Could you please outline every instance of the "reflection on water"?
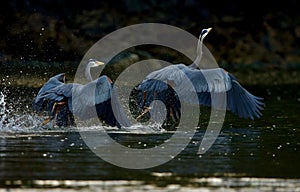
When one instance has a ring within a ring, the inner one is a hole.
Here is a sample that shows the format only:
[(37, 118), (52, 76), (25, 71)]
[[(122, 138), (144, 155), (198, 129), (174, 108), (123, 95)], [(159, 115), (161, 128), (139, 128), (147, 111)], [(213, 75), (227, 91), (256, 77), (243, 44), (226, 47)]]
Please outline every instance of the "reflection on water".
[[(248, 177), (300, 178), (300, 131), (298, 115), (300, 105), (297, 94), (292, 96), (289, 89), (281, 95), (275, 89), (265, 91), (266, 105), (262, 119), (253, 121), (241, 119), (228, 113), (221, 133), (212, 147), (208, 152), (199, 157), (197, 153), (205, 128), (200, 128), (188, 146), (177, 156), (167, 163), (158, 167), (142, 170), (129, 170), (112, 165), (104, 161), (96, 155), (88, 148), (75, 128), (60, 129), (51, 127), (38, 127), (43, 117), (33, 113), (30, 108), (31, 100), (36, 90), (17, 89), (5, 90), (5, 101), (2, 95), (0, 99), (0, 106), (5, 106), (0, 109), (1, 126), (0, 145), (0, 175), (1, 185), (5, 185), (6, 180), (38, 180), (42, 179), (59, 180), (73, 179), (80, 180), (126, 180), (143, 181), (153, 183), (181, 183), (185, 185), (203, 177), (229, 176), (234, 178), (243, 176)], [(151, 128), (141, 127), (141, 129), (150, 131), (148, 133), (126, 130), (109, 129), (110, 136), (123, 145), (135, 148), (146, 148), (161, 144), (172, 136), (172, 132), (161, 131)], [(161, 176), (168, 179), (160, 180)], [(112, 156), (117, 154), (105, 154)], [(182, 137), (186, 134), (182, 132)]]

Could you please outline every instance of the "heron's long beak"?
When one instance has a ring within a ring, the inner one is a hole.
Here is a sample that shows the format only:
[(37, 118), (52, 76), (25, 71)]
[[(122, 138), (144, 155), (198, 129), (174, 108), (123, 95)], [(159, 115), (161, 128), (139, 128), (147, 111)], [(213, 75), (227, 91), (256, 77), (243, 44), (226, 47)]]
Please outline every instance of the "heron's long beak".
[(207, 29), (209, 33), (211, 29), (212, 31), (212, 28), (208, 28), (209, 29)]
[(96, 65), (100, 66), (105, 65), (105, 63), (100, 61), (96, 61), (96, 63), (95, 61)]

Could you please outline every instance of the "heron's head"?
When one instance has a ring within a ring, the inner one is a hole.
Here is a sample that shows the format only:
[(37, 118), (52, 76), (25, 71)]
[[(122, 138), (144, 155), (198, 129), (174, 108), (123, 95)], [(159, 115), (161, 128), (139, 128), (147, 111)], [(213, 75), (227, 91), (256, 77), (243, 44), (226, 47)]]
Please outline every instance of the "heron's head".
[(199, 38), (202, 42), (203, 40), (212, 28), (206, 28), (208, 29), (203, 29), (200, 34)]
[(95, 59), (89, 59), (88, 64), (89, 67), (96, 67), (100, 66), (105, 65), (105, 63), (97, 60)]

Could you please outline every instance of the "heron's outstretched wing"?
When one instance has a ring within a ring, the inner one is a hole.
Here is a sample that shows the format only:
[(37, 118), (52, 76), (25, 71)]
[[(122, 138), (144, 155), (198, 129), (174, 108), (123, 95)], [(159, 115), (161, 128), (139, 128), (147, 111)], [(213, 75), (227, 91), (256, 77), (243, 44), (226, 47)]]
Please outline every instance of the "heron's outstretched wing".
[(119, 126), (117, 127), (126, 126), (130, 126), (129, 122), (126, 117), (121, 105), (120, 104), (117, 99), (116, 94), (112, 89), (113, 89), (111, 82), (108, 77), (104, 75), (93, 81), (85, 85), (79, 86), (73, 89), (73, 95), (72, 100), (69, 100), (69, 106), (74, 115), (84, 120), (90, 118), (98, 117), (107, 124), (111, 126)]
[(79, 91), (79, 94), (80, 98), (85, 105), (95, 106), (95, 105), (103, 102), (106, 101), (111, 98), (112, 85), (109, 80), (107, 76), (104, 75), (93, 81), (83, 86), (79, 87), (79, 90), (74, 90), (75, 92)]
[(107, 76), (102, 76), (97, 79), (85, 85), (83, 85), (77, 86), (73, 88), (71, 94), (72, 94), (72, 98), (69, 102), (69, 106), (72, 111), (76, 116), (84, 118), (87, 115), (90, 117), (89, 111), (97, 105), (103, 103), (111, 98), (112, 85), (111, 84), (108, 80)]
[(111, 98), (101, 103), (96, 104), (96, 108), (97, 116), (103, 121), (107, 124), (111, 126), (124, 127), (130, 127), (131, 125), (118, 99), (118, 95), (116, 91), (117, 90), (112, 90), (111, 93)]
[(228, 91), (227, 92), (227, 109), (240, 116), (241, 117), (253, 119), (256, 117), (258, 118), (262, 116), (261, 110), (262, 111), (264, 106), (263, 99), (264, 98), (257, 97), (250, 93), (244, 88), (239, 84), (235, 77), (229, 74), (230, 77), (232, 82), (232, 88)]
[[(32, 102), (33, 110), (38, 111), (42, 111), (46, 109), (51, 108), (51, 106), (49, 106), (49, 101), (51, 100), (46, 99), (45, 95), (51, 90), (54, 88), (55, 88), (64, 84), (65, 80), (65, 74), (63, 73), (61, 73), (49, 79), (42, 87), (39, 91), (37, 95), (33, 100)], [(51, 105), (51, 101), (50, 104)]]
[[(230, 90), (231, 86), (231, 82), (229, 77), (223, 69), (219, 68), (215, 69), (203, 70), (193, 69), (182, 64), (169, 66), (157, 71), (150, 73), (146, 78), (136, 89), (144, 94), (139, 94), (138, 101), (139, 104), (143, 103), (148, 102), (153, 100), (153, 95), (158, 95), (162, 98), (170, 98), (170, 93), (166, 90), (171, 90), (170, 87), (175, 91), (180, 100), (184, 102), (198, 104), (199, 102), (202, 104), (210, 104), (210, 99), (209, 95), (201, 94), (208, 92), (221, 93)], [(178, 106), (178, 101), (175, 99), (171, 99), (170, 101)], [(177, 107), (172, 110), (179, 114), (178, 110), (181, 110)], [(191, 96), (192, 92), (196, 95)], [(172, 109), (173, 105), (170, 106)]]
[[(227, 109), (240, 116), (246, 118), (260, 117), (263, 106), (262, 99), (253, 95), (241, 86), (234, 77), (224, 70), (220, 68), (200, 70), (190, 68), (182, 64), (169, 66), (157, 71), (150, 73), (142, 83), (137, 88), (137, 90), (143, 93), (147, 93), (156, 94), (165, 92), (170, 85), (176, 92), (176, 94), (180, 96), (181, 101), (197, 104), (198, 103), (211, 106), (211, 95), (214, 94), (218, 95), (226, 93)], [(144, 98), (141, 93), (138, 99), (139, 103), (145, 103), (145, 101), (154, 99), (150, 96)], [(189, 95), (194, 92), (198, 94), (198, 99)], [(217, 108), (219, 106), (212, 106)]]
[(212, 104), (211, 98), (214, 94), (214, 98), (225, 99), (226, 97), (226, 103), (222, 101), (220, 102), (216, 101), (215, 108), (220, 109), (225, 109), (224, 107), (222, 108), (223, 104), (226, 104), (226, 109), (231, 111), (235, 114), (241, 117), (246, 118), (254, 119), (255, 117), (259, 118), (262, 114), (261, 112), (263, 109), (264, 104), (262, 98), (253, 95), (240, 85), (235, 77), (222, 69), (220, 69), (224, 71), (221, 73), (218, 71), (214, 71), (214, 69), (209, 70), (202, 70), (201, 73), (205, 76), (206, 80), (211, 82), (207, 83), (207, 87), (204, 87), (203, 90), (199, 90), (199, 85), (197, 82), (196, 77), (190, 76), (193, 83), (197, 92), (199, 103), (204, 105), (211, 106)]
[[(139, 85), (137, 89), (143, 91), (154, 91), (159, 92), (168, 89), (168, 85), (172, 87), (176, 91), (178, 95), (182, 96), (183, 99), (187, 98), (187, 102), (194, 102), (189, 100), (190, 99), (189, 95), (193, 92), (199, 93), (206, 92), (212, 92), (219, 93), (228, 91), (231, 87), (231, 83), (230, 78), (227, 73), (221, 68), (202, 70), (192, 69), (182, 64), (169, 66), (157, 71), (150, 73), (143, 82)], [(151, 81), (151, 79), (155, 80), (157, 81)]]

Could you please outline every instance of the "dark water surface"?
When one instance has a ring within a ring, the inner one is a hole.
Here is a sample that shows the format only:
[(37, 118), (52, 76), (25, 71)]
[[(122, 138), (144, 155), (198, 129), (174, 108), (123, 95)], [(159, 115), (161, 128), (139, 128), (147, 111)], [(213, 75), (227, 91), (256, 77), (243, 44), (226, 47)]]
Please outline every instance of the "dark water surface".
[[(67, 128), (39, 127), (38, 125), (44, 117), (32, 113), (30, 106), (31, 100), (37, 90), (26, 88), (6, 88), (1, 90), (5, 93), (6, 123), (1, 123), (0, 148), (0, 186), (6, 186), (13, 181), (22, 181), (22, 186), (37, 180), (114, 180), (141, 181), (158, 185), (165, 185), (175, 183), (182, 185), (194, 183), (195, 179), (206, 178), (244, 178), (253, 177), (257, 178), (300, 179), (300, 135), (299, 116), (300, 98), (294, 84), (280, 89), (276, 86), (267, 89), (259, 87), (248, 88), (255, 91), (262, 91), (266, 104), (263, 118), (256, 120), (245, 120), (227, 113), (224, 125), (221, 132), (213, 146), (205, 154), (198, 156), (197, 152), (205, 130), (205, 123), (199, 129), (188, 146), (177, 156), (170, 161), (157, 167), (140, 170), (132, 170), (115, 166), (101, 159), (89, 149), (81, 137), (76, 128)], [(137, 148), (159, 145), (171, 137), (173, 133), (165, 131), (161, 132), (156, 130), (147, 134), (132, 132), (125, 130), (119, 131), (114, 129), (109, 132), (111, 137), (125, 146)], [(182, 137), (186, 136), (182, 131)], [(112, 156), (117, 154), (106, 154)]]
[[(261, 128), (224, 128), (212, 148), (206, 153), (200, 157), (196, 153), (198, 149), (197, 141), (201, 140), (201, 136), (195, 137), (190, 145), (178, 156), (169, 162), (158, 167), (144, 170), (130, 170), (112, 165), (104, 161), (93, 153), (85, 144), (78, 132), (45, 132), (10, 135), (2, 135), (0, 141), (1, 159), (0, 166), (1, 170), (0, 174), (0, 178), (9, 180), (22, 179), (28, 180), (37, 179), (129, 179), (139, 180), (151, 179), (153, 172), (172, 173), (172, 175), (190, 178), (208, 176), (240, 176), (263, 177), (300, 178), (300, 143), (299, 139), (300, 135), (300, 131), (292, 128), (271, 128), (267, 129)], [(126, 143), (122, 142), (127, 147), (130, 143), (133, 148), (135, 143), (139, 145), (138, 140), (143, 141), (143, 143), (152, 143), (158, 140), (164, 140), (169, 137), (168, 133), (151, 135), (142, 135), (119, 133), (115, 133), (110, 136), (117, 138), (128, 137)], [(198, 135), (203, 135), (204, 131), (199, 131)], [(130, 142), (128, 138), (132, 138), (135, 142)]]

